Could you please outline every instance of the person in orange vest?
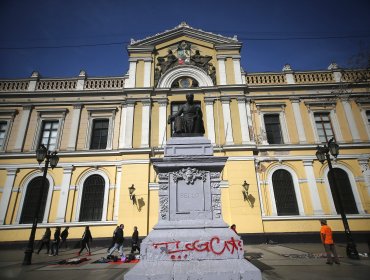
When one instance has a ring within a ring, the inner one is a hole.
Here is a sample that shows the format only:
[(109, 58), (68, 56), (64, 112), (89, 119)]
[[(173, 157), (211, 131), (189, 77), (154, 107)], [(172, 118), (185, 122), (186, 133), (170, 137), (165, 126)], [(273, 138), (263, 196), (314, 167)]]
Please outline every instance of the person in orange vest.
[(321, 221), (320, 219), (321, 227), (320, 234), (322, 243), (323, 243), (327, 256), (327, 260), (326, 264), (330, 264), (331, 265), (333, 264), (333, 260), (332, 255), (332, 253), (334, 257), (334, 261), (336, 264), (340, 264), (339, 260), (333, 240), (331, 228), (327, 225), (327, 221), (323, 219)]

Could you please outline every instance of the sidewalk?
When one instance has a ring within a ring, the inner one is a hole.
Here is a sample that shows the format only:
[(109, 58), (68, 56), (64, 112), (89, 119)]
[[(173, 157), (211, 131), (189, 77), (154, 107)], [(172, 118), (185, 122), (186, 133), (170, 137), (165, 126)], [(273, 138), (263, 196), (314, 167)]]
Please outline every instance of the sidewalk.
[[(352, 260), (347, 258), (345, 254), (345, 244), (337, 244), (337, 250), (341, 261), (341, 265), (326, 265), (326, 259), (320, 256), (325, 252), (321, 244), (314, 244), (301, 243), (297, 244), (281, 244), (271, 245), (267, 244), (251, 245), (245, 246), (247, 259), (262, 271), (263, 279), (267, 280), (276, 279), (298, 279), (302, 280), (309, 279), (323, 279), (327, 280), (334, 279), (369, 279), (370, 271), (370, 258), (364, 256), (359, 260)], [(57, 279), (80, 280), (90, 279), (123, 280), (123, 275), (136, 264), (127, 264), (121, 263), (117, 264), (93, 263), (94, 261), (106, 256), (106, 248), (92, 248), (92, 256), (88, 256), (89, 260), (80, 264), (70, 265), (57, 265), (55, 263), (61, 260), (76, 257), (77, 249), (60, 250), (59, 256), (52, 257), (45, 254), (45, 251), (41, 251), (40, 255), (34, 254), (32, 260), (33, 264), (29, 266), (22, 266), (24, 252), (20, 250), (2, 250), (0, 254), (0, 279), (45, 280)], [(368, 252), (367, 244), (358, 244), (358, 252)], [(129, 248), (125, 248), (125, 253), (129, 252)]]

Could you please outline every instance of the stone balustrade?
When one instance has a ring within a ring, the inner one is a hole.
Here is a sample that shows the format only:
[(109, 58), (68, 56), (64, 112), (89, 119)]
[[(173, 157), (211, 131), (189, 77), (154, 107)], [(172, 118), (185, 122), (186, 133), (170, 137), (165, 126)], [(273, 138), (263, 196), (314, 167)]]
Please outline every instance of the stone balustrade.
[(77, 84), (77, 80), (39, 80), (37, 83), (36, 87), (36, 91), (60, 91), (73, 90), (75, 89)]
[(300, 84), (320, 83), (331, 83), (335, 81), (331, 72), (296, 72), (295, 71), (294, 76), (295, 83)]
[(96, 79), (88, 79), (85, 81), (84, 88), (86, 90), (92, 90), (111, 89), (122, 89), (124, 86), (124, 79), (122, 78), (101, 79), (94, 78)]
[(246, 77), (246, 81), (248, 85), (273, 85), (286, 84), (285, 74), (264, 74), (260, 73), (262, 74), (248, 74)]
[(27, 90), (29, 83), (29, 81), (25, 80), (17, 80), (13, 81), (0, 81), (0, 91), (3, 92), (10, 91), (8, 92), (15, 91), (23, 91)]
[[(363, 82), (368, 82), (370, 79), (370, 70), (345, 70), (337, 69), (334, 71), (316, 71), (296, 72), (292, 71), (279, 73), (251, 73), (245, 75), (246, 84), (250, 86), (258, 86), (296, 84), (313, 84), (338, 83), (339, 79), (335, 77), (335, 74), (339, 74), (340, 82), (350, 83)], [(124, 88), (125, 80), (123, 77), (89, 78), (82, 77), (83, 79), (79, 78), (59, 79), (36, 79), (0, 80), (0, 92), (13, 92), (36, 91), (64, 91), (87, 90), (119, 90)], [(83, 87), (78, 88), (78, 83), (82, 83)], [(291, 80), (287, 79), (290, 74)]]

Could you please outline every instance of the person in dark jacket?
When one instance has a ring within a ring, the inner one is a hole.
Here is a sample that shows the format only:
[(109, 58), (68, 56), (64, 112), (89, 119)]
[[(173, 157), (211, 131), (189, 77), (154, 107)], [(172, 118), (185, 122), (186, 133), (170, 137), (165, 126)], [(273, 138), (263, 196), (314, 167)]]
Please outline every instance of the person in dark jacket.
[(132, 235), (132, 243), (131, 254), (133, 254), (137, 249), (140, 254), (139, 239), (139, 234), (136, 226), (134, 226), (134, 231)]
[(48, 256), (56, 256), (58, 255), (59, 245), (60, 241), (61, 227), (57, 227), (54, 234), (54, 239), (51, 246), (51, 254)]
[(50, 228), (46, 228), (45, 232), (41, 240), (41, 242), (37, 252), (38, 255), (44, 246), (45, 245), (47, 250), (46, 254), (49, 254), (50, 246), (51, 232)]
[(114, 245), (116, 241), (115, 239), (117, 230), (119, 229), (119, 226), (117, 226), (114, 231), (113, 233), (112, 240), (111, 244), (107, 250), (108, 254), (109, 252)]
[(92, 242), (92, 237), (91, 233), (89, 229), (89, 226), (86, 226), (85, 229), (84, 233), (82, 237), (81, 244), (81, 248), (79, 252), (77, 253), (78, 257), (84, 249), (86, 249), (88, 253), (85, 255), (91, 256), (90, 245), (89, 243)]
[(123, 228), (124, 230), (124, 226), (122, 223), (117, 230), (114, 239), (115, 237), (115, 242), (114, 246), (108, 253), (107, 258), (108, 258), (112, 255), (115, 250), (119, 250), (119, 253), (121, 257), (123, 254), (123, 249), (124, 235)]
[(66, 227), (61, 233), (61, 241), (59, 247), (60, 248), (63, 246), (61, 245), (65, 245), (65, 248), (67, 248), (67, 238), (69, 234), (68, 229), (69, 231), (69, 227)]

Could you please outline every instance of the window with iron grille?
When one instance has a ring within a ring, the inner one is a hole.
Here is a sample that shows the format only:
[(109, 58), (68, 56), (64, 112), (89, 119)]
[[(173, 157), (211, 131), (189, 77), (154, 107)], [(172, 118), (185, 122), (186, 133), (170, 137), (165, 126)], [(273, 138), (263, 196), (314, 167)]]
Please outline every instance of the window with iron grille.
[(5, 143), (6, 137), (8, 126), (8, 122), (6, 121), (0, 121), (0, 150), (3, 150), (5, 147)]
[(283, 139), (281, 129), (279, 114), (264, 114), (264, 119), (266, 134), (267, 140), (269, 144), (281, 144), (283, 143)]
[[(20, 224), (26, 224), (33, 223), (33, 220), (35, 213), (37, 207), (40, 207), (38, 217), (38, 223), (43, 221), (46, 203), (47, 197), (49, 190), (49, 184), (48, 180), (45, 180), (45, 184), (43, 194), (41, 189), (42, 185), (43, 177), (39, 176), (31, 180), (27, 187), (21, 215), (20, 220)], [(42, 200), (40, 206), (38, 204), (39, 199), (42, 194)]]
[[(328, 176), (330, 187), (332, 194), (335, 207), (337, 213), (340, 213), (339, 209), (339, 205), (336, 197), (335, 192), (338, 191), (339, 199), (341, 200), (344, 211), (347, 214), (359, 214), (356, 204), (352, 190), (351, 184), (347, 174), (345, 171), (339, 168), (333, 168), (333, 172), (329, 170)], [(336, 190), (334, 187), (333, 178), (333, 174), (334, 174), (337, 185)]]
[(44, 144), (47, 149), (51, 151), (57, 150), (56, 149), (57, 139), (58, 135), (59, 121), (57, 120), (43, 120), (42, 123), (42, 129), (40, 137), (39, 145)]
[(319, 138), (322, 143), (327, 143), (331, 138), (335, 137), (335, 136), (332, 124), (330, 117), (330, 113), (328, 112), (318, 112), (314, 114), (316, 128), (318, 135)]
[[(181, 106), (182, 106), (187, 103), (185, 102), (175, 102), (171, 103), (171, 115), (172, 115), (176, 114), (179, 110)], [(171, 136), (173, 136), (174, 132), (174, 122), (172, 122), (171, 125)], [(201, 103), (198, 101), (194, 101), (194, 103), (197, 107), (201, 107)]]
[(102, 221), (103, 206), (104, 198), (105, 182), (103, 177), (99, 175), (90, 175), (85, 181), (83, 186), (83, 190), (81, 200), (81, 205), (80, 212), (79, 221)]
[(367, 120), (367, 124), (370, 125), (370, 110), (367, 110), (366, 113)]
[(107, 145), (108, 135), (109, 123), (109, 119), (94, 119), (93, 121), (92, 136), (91, 135), (90, 149), (106, 149)]
[(293, 215), (299, 215), (299, 213), (296, 195), (294, 188), (293, 180), (291, 175), (288, 171), (284, 170), (278, 170), (273, 173), (272, 178), (273, 189), (274, 193), (277, 212), (278, 216)]

